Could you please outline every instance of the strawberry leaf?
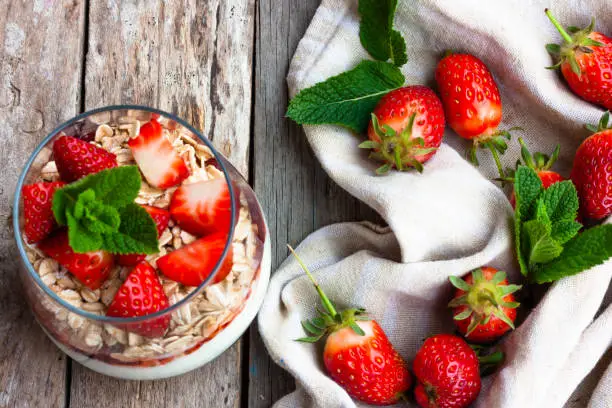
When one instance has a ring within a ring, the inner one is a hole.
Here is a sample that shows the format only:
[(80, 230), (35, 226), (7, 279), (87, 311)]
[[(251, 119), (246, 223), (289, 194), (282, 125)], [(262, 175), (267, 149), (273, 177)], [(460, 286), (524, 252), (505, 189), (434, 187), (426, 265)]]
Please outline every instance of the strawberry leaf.
[(287, 116), (299, 124), (333, 124), (343, 126), (357, 132), (364, 132), (367, 128), (370, 118), (370, 114), (380, 99), (390, 91), (401, 87), (406, 79), (398, 68), (386, 62), (363, 61), (353, 69), (330, 78), (309, 88), (303, 90), (292, 99), (287, 110)]

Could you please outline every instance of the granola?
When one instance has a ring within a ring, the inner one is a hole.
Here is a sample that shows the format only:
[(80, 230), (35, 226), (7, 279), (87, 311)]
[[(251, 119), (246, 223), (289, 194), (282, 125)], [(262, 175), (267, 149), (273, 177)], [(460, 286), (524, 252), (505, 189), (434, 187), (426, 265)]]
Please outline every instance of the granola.
[[(239, 313), (247, 298), (258, 267), (257, 254), (259, 242), (257, 225), (251, 218), (247, 200), (242, 192), (239, 199), (240, 208), (235, 228), (232, 245), (233, 261), (231, 271), (223, 281), (207, 286), (172, 313), (168, 329), (163, 337), (147, 338), (112, 325), (85, 318), (62, 307), (48, 297), (39, 296), (42, 307), (54, 317), (54, 330), (69, 340), (69, 344), (83, 353), (90, 355), (100, 352), (114, 362), (131, 364), (151, 360), (158, 360), (177, 355), (200, 346), (225, 326)], [(108, 278), (99, 289), (93, 290), (86, 287), (53, 259), (45, 255), (34, 245), (26, 245), (27, 256), (44, 283), (67, 303), (86, 312), (101, 316), (105, 315), (108, 308), (131, 268), (115, 265)], [(208, 147), (190, 137), (184, 129), (169, 129), (164, 126), (163, 133), (188, 166), (192, 174), (183, 183), (190, 183), (224, 177), (223, 173), (215, 166), (212, 153)], [(116, 125), (99, 124), (92, 143), (116, 155), (119, 166), (136, 163), (127, 142), (139, 134), (141, 123), (137, 120), (125, 117), (118, 120)], [(159, 252), (145, 258), (154, 267), (160, 257), (195, 241), (196, 237), (171, 222), (169, 226), (159, 237)], [(160, 189), (153, 187), (143, 180), (136, 202), (166, 209), (176, 188)], [(161, 283), (171, 305), (178, 303), (197, 290), (168, 278), (158, 271)], [(54, 161), (49, 161), (41, 168), (40, 181), (59, 181), (59, 174)]]

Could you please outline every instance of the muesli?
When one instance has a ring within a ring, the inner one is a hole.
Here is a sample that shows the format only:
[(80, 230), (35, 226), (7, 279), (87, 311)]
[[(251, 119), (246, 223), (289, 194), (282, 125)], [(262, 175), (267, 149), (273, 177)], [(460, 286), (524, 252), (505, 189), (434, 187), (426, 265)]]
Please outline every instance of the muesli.
[[(194, 139), (183, 129), (166, 127), (164, 117), (154, 118), (145, 124), (133, 118), (125, 117), (111, 123), (99, 125), (92, 140), (87, 143), (114, 156), (117, 167), (137, 165), (143, 175), (139, 192), (134, 202), (144, 207), (158, 225), (158, 251), (148, 254), (113, 255), (106, 275), (99, 286), (92, 280), (84, 280), (68, 268), (64, 258), (54, 256), (47, 242), (63, 232), (54, 225), (49, 228), (44, 222), (28, 223), (28, 203), (24, 201), (26, 248), (28, 258), (44, 283), (63, 300), (73, 306), (94, 315), (110, 315), (113, 308), (120, 307), (118, 292), (132, 272), (143, 265), (154, 270), (167, 300), (167, 306), (175, 305), (196, 290), (199, 282), (207, 276), (194, 277), (190, 272), (203, 270), (215, 264), (218, 258), (211, 259), (207, 265), (187, 263), (201, 261), (200, 251), (205, 254), (220, 254), (218, 247), (225, 247), (225, 235), (212, 231), (217, 227), (202, 217), (195, 216), (198, 211), (209, 211), (208, 217), (215, 222), (215, 217), (229, 224), (230, 208), (221, 208), (229, 202), (214, 196), (228, 185), (210, 149)], [(49, 297), (39, 296), (40, 304), (35, 306), (37, 317), (46, 320), (44, 326), (76, 351), (115, 364), (142, 365), (157, 365), (193, 351), (225, 327), (241, 310), (248, 296), (259, 266), (261, 244), (258, 237), (258, 226), (251, 218), (248, 201), (239, 190), (235, 195), (238, 205), (231, 247), (225, 262), (212, 282), (164, 320), (157, 319), (161, 324), (161, 330), (145, 327), (148, 323), (123, 327), (86, 318), (61, 306)], [(57, 151), (41, 169), (39, 178), (29, 186), (50, 186), (61, 181), (68, 182), (81, 176), (80, 162), (73, 167), (57, 161), (73, 147), (69, 146), (62, 151)], [(104, 160), (90, 159), (87, 151), (82, 161), (92, 169), (105, 166)], [(165, 262), (165, 274), (157, 263)], [(106, 257), (96, 258), (99, 263), (106, 263)], [(76, 175), (65, 176), (66, 171), (74, 171)], [(31, 232), (37, 227), (49, 230)], [(24, 200), (28, 199), (24, 187)], [(172, 151), (164, 151), (169, 145)], [(148, 163), (154, 155), (154, 163)]]

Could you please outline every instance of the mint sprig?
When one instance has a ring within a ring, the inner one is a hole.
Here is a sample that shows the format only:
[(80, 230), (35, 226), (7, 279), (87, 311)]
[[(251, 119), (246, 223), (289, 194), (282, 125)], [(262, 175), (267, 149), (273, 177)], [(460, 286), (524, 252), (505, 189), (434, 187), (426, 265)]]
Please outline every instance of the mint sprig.
[(391, 60), (398, 67), (404, 65), (407, 61), (406, 44), (402, 36), (398, 31), (393, 29), (393, 22), (398, 0), (360, 0), (358, 10), (361, 17), (360, 28), (360, 39), (363, 46), (374, 59), (381, 61), (386, 61)]
[(367, 128), (370, 118), (370, 114), (380, 99), (389, 92), (400, 87), (404, 84), (405, 79), (399, 68), (390, 63), (373, 61), (363, 61), (353, 69), (328, 79), (309, 88), (303, 90), (292, 99), (288, 107), (287, 116), (299, 124), (332, 124), (344, 126), (357, 132), (364, 132)]
[(576, 188), (571, 181), (562, 181), (544, 189), (535, 170), (525, 166), (519, 166), (515, 175), (515, 192), (516, 198), (515, 221), (515, 234), (516, 250), (521, 272), (537, 283), (551, 282), (590, 269), (612, 257), (612, 225), (604, 225), (592, 228), (579, 234), (582, 225), (575, 221), (579, 205)]
[(134, 202), (140, 188), (141, 182), (140, 172), (136, 166), (122, 166), (95, 173), (68, 185), (56, 191), (53, 198), (52, 209), (58, 224), (68, 226), (69, 244), (75, 252), (82, 253), (100, 250), (104, 250), (117, 254), (127, 254), (138, 253), (149, 254), (158, 252), (157, 228), (154, 221), (146, 211)]

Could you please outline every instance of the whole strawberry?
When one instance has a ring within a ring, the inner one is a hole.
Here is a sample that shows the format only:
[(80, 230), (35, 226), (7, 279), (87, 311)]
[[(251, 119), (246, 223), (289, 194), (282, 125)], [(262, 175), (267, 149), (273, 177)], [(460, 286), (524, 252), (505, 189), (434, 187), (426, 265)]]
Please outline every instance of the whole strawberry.
[(589, 129), (595, 133), (584, 140), (577, 150), (574, 159), (571, 178), (577, 190), (580, 201), (580, 213), (583, 218), (596, 221), (600, 220), (612, 214), (612, 127), (608, 127), (610, 112), (605, 112), (597, 126), (588, 126)]
[(581, 29), (569, 27), (567, 32), (546, 8), (545, 13), (564, 39), (563, 45), (553, 44), (547, 44), (546, 49), (559, 60), (551, 69), (560, 67), (563, 76), (574, 93), (585, 100), (602, 106), (608, 109), (612, 109), (612, 39), (599, 32), (593, 31), (595, 23), (594, 18), (588, 27)]
[(362, 143), (360, 147), (374, 150), (370, 157), (384, 163), (381, 167), (377, 169), (377, 173), (383, 174), (394, 168), (401, 171), (412, 168), (423, 171), (423, 164), (432, 157), (442, 141), (445, 124), (444, 113), (441, 102), (432, 90), (424, 86), (417, 85), (400, 88), (390, 92), (381, 99), (372, 114), (372, 118), (368, 130), (369, 141)]
[(468, 407), (478, 396), (481, 386), (478, 357), (472, 348), (461, 338), (453, 335), (442, 334), (427, 338), (422, 346), (417, 352), (413, 364), (413, 369), (417, 382), (414, 392), (417, 403), (424, 408), (461, 408)]
[(298, 340), (304, 342), (313, 343), (328, 335), (325, 345), (323, 356), (325, 366), (329, 375), (337, 383), (352, 397), (371, 405), (390, 405), (398, 402), (411, 385), (411, 379), (406, 363), (395, 349), (377, 322), (366, 318), (363, 309), (349, 309), (338, 313), (334, 306), (318, 285), (309, 271), (290, 246), (289, 248), (313, 283), (322, 301), (325, 311), (318, 317), (302, 323), (309, 336)]
[(457, 289), (449, 305), (453, 310), (454, 320), (458, 330), (469, 341), (475, 343), (489, 343), (496, 340), (509, 330), (514, 328), (514, 322), (516, 318), (516, 308), (520, 305), (515, 300), (513, 293), (519, 290), (522, 286), (508, 284), (505, 272), (499, 271), (491, 267), (484, 266), (469, 273), (464, 279), (452, 276), (448, 279)]
[(58, 171), (63, 182), (71, 182), (79, 179), (89, 174), (96, 173), (102, 170), (110, 168), (117, 167), (117, 163), (116, 156), (102, 148), (71, 136), (61, 136), (53, 143), (53, 152)]
[(481, 60), (470, 54), (450, 54), (443, 58), (438, 64), (435, 75), (442, 102), (444, 106), (446, 118), (451, 128), (461, 137), (473, 141), (473, 146), (469, 151), (470, 160), (477, 165), (476, 147), (482, 147), (490, 150), (496, 163), (501, 177), (505, 176), (498, 154), (503, 154), (507, 148), (506, 139), (510, 138), (509, 132), (497, 130), (502, 118), (502, 103), (497, 85), (489, 70)]
[[(532, 155), (525, 144), (522, 138), (518, 138), (521, 148), (522, 163), (519, 161), (516, 165), (524, 165), (535, 170), (542, 183), (544, 190), (556, 183), (564, 180), (564, 178), (558, 173), (550, 169), (557, 159), (560, 151), (560, 147), (558, 144), (550, 157), (542, 153), (538, 152)], [(515, 195), (513, 190), (510, 199), (513, 209), (515, 206)]]
[(52, 208), (52, 200), (54, 192), (66, 184), (62, 182), (42, 182), (34, 184), (26, 185), (22, 188), (24, 220), (24, 233), (28, 242), (33, 243), (40, 241), (48, 236), (57, 225), (54, 218)]

